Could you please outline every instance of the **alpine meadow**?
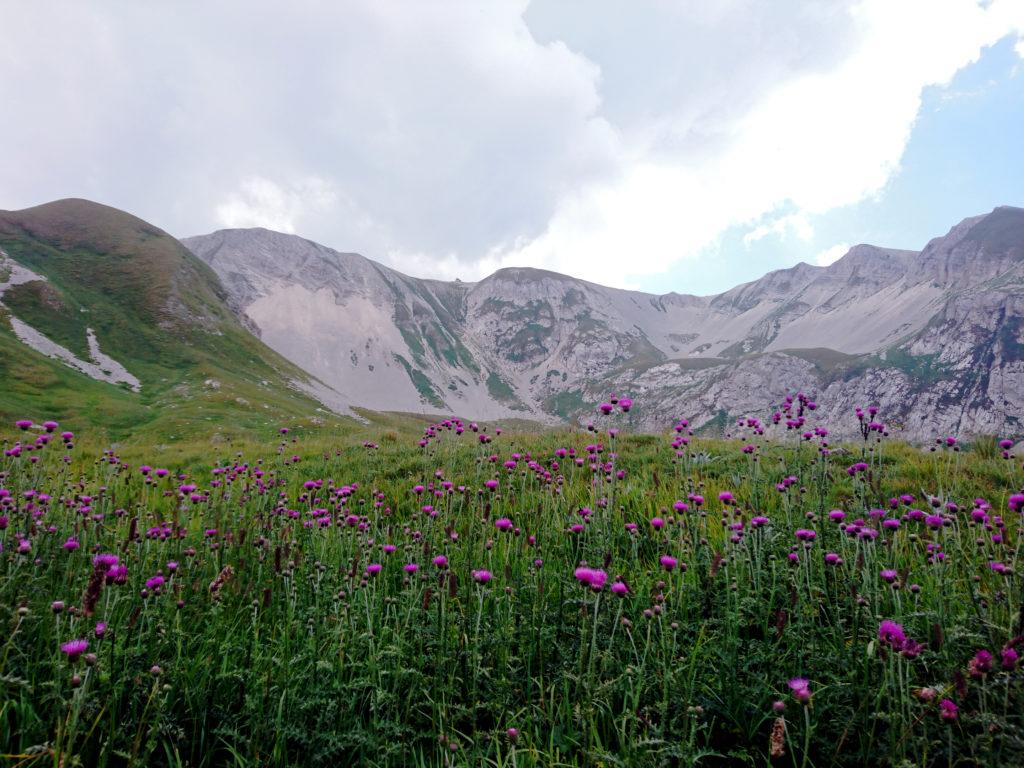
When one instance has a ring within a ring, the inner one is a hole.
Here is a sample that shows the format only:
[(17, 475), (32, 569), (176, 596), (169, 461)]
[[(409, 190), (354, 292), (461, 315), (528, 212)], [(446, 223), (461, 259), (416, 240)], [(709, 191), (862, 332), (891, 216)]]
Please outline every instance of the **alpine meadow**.
[(709, 3), (593, 0), (369, 0), (150, 4), (0, 1), (0, 380), (0, 765), (12, 768), (563, 767), (1007, 768), (1024, 765), (1024, 35), (1020, 0), (854, 0)]

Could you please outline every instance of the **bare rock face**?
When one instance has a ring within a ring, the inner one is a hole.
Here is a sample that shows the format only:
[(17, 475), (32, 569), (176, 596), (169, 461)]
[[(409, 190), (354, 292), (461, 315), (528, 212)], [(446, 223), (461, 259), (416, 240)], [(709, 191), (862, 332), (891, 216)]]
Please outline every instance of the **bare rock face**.
[(814, 392), (834, 433), (850, 435), (856, 428), (852, 408), (876, 403), (897, 434), (921, 442), (942, 434), (1022, 434), (1024, 428), (1024, 209), (1001, 207), (986, 215), (966, 219), (918, 253), (858, 244), (829, 268), (800, 264), (711, 297), (616, 290), (541, 269), (503, 269), (476, 284), (413, 279), (358, 255), (337, 252), (298, 237), (261, 230), (227, 230), (183, 241), (221, 277), (237, 315), (248, 319), (266, 343), (341, 393), (350, 403), (377, 409), (452, 413), (479, 418), (517, 416), (545, 420), (586, 418), (609, 391), (628, 393), (639, 403), (629, 420), (638, 428), (662, 430), (680, 417), (715, 429), (737, 416), (769, 414), (789, 391)]

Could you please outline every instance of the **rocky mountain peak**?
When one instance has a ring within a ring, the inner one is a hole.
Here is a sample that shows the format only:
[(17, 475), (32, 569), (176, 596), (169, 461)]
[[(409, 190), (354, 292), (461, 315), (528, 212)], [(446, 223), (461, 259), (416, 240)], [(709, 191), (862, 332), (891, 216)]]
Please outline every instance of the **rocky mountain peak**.
[[(267, 343), (359, 405), (390, 410), (449, 412), (476, 418), (517, 415), (541, 419), (573, 419), (611, 391), (637, 392), (648, 406), (638, 418), (646, 428), (660, 428), (665, 420), (683, 414), (696, 423), (769, 406), (788, 386), (831, 391), (834, 403), (877, 401), (902, 420), (907, 437), (924, 437), (923, 410), (942, 412), (941, 423), (950, 429), (1006, 428), (1014, 423), (1011, 404), (1024, 402), (1024, 370), (1018, 371), (1020, 302), (1012, 297), (1024, 249), (1024, 210), (1006, 207), (962, 222), (918, 252), (860, 244), (828, 267), (799, 263), (715, 296), (655, 295), (606, 287), (542, 269), (504, 268), (474, 284), (413, 278), (354, 254), (345, 254), (293, 236), (259, 230), (230, 231), (186, 240), (186, 245), (216, 270), (233, 296), (238, 311), (252, 317)], [(937, 401), (962, 404), (960, 412), (935, 406)]]

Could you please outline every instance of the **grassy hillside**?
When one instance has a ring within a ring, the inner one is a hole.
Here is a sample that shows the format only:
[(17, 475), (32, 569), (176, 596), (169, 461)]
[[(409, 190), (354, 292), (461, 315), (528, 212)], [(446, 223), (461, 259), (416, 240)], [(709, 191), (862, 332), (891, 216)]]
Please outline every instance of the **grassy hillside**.
[(173, 238), (152, 225), (116, 209), (81, 200), (64, 200), (17, 212), (0, 212), (0, 248), (16, 261), (47, 279), (10, 288), (2, 299), (8, 312), (84, 359), (88, 359), (87, 328), (94, 330), (101, 349), (142, 381), (141, 392), (96, 381), (33, 351), (15, 338), (6, 313), (0, 315), (0, 376), (6, 384), (0, 391), (0, 417), (54, 418), (71, 426), (96, 426), (118, 439), (137, 432), (173, 440), (217, 431), (242, 434), (294, 419), (339, 421), (291, 383), (309, 378), (254, 337), (232, 316), (217, 276)]

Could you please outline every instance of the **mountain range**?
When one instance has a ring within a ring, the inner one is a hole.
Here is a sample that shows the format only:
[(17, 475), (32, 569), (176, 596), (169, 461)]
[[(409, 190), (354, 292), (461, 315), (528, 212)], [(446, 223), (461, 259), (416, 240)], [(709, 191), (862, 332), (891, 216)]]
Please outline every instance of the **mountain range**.
[[(802, 389), (818, 398), (822, 419), (842, 435), (854, 433), (853, 407), (875, 404), (895, 434), (920, 442), (942, 435), (1020, 435), (1024, 426), (1024, 209), (1004, 207), (964, 220), (917, 252), (859, 244), (827, 268), (801, 263), (713, 296), (647, 293), (609, 288), (561, 274), (530, 268), (503, 269), (476, 283), (412, 278), (357, 254), (339, 252), (300, 237), (261, 229), (230, 229), (179, 241), (134, 217), (87, 201), (67, 200), (0, 216), (0, 247), (20, 270), (36, 270), (46, 281), (19, 280), (0, 297), (11, 319), (86, 358), (92, 343), (141, 381), (138, 393), (126, 382), (91, 382), (137, 400), (157, 385), (160, 365), (176, 369), (175, 358), (201, 359), (205, 368), (190, 381), (222, 380), (272, 390), (293, 409), (310, 408), (312, 399), (341, 414), (353, 407), (495, 419), (517, 417), (548, 423), (587, 421), (610, 392), (629, 394), (638, 405), (628, 416), (634, 428), (658, 431), (685, 417), (695, 427), (722, 431), (733, 417), (768, 414), (787, 394)], [(137, 296), (122, 329), (110, 315), (120, 296), (112, 285), (98, 284), (88, 266), (102, 260), (107, 282), (132, 278), (160, 296)], [(254, 368), (234, 364), (230, 372), (213, 370), (249, 355)], [(153, 336), (141, 347), (131, 328), (144, 328)], [(14, 333), (0, 321), (0, 342)], [(148, 256), (158, 243), (165, 262)], [(109, 277), (107, 264), (116, 265), (118, 278)]]

